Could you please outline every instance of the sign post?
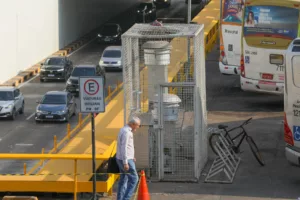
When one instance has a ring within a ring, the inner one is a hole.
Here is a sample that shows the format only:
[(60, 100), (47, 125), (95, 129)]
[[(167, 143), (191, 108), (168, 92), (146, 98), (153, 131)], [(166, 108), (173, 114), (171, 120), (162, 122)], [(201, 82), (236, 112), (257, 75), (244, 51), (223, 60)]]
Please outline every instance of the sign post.
[(103, 77), (81, 77), (79, 78), (80, 90), (80, 109), (81, 113), (91, 113), (91, 119), (92, 141), (92, 161), (93, 183), (93, 200), (97, 200), (96, 185), (96, 160), (95, 133), (95, 127), (94, 114), (96, 113), (100, 113), (105, 112), (105, 108), (104, 87), (104, 81)]

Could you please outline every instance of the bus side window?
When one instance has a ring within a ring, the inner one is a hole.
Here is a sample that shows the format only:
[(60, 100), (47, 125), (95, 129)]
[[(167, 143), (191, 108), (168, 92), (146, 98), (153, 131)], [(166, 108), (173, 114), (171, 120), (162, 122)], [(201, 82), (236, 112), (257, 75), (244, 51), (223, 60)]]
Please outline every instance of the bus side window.
[(292, 76), (293, 82), (295, 86), (300, 88), (300, 56), (294, 56), (292, 59)]

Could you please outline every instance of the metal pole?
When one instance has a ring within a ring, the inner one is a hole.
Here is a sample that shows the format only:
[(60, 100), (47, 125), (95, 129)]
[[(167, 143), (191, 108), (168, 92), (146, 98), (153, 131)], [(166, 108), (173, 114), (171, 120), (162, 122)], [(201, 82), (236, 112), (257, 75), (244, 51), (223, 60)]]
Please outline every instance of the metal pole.
[[(188, 38), (187, 45), (187, 68), (185, 70), (186, 79), (185, 82), (189, 81), (188, 80), (188, 78), (189, 72), (188, 74), (190, 67), (190, 39), (188, 36), (187, 40)], [(190, 24), (191, 20), (191, 0), (188, 0), (188, 5), (187, 20), (187, 24)]]
[(91, 120), (92, 136), (92, 164), (93, 180), (93, 200), (97, 200), (96, 185), (96, 155), (95, 138), (95, 128), (94, 113), (91, 113)]
[(187, 20), (188, 25), (191, 21), (191, 0), (188, 0), (188, 7)]

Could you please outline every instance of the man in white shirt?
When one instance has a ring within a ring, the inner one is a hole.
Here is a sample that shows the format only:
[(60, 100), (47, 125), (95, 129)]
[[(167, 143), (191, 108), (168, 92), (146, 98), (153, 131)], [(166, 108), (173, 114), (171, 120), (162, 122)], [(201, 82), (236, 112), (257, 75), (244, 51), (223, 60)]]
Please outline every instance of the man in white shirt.
[(122, 128), (119, 133), (117, 143), (117, 155), (116, 153), (117, 163), (121, 173), (118, 187), (117, 200), (129, 200), (133, 194), (135, 189), (138, 182), (138, 175), (135, 166), (134, 146), (133, 137), (133, 132), (139, 128), (141, 122), (138, 117), (132, 117), (129, 121), (127, 125)]

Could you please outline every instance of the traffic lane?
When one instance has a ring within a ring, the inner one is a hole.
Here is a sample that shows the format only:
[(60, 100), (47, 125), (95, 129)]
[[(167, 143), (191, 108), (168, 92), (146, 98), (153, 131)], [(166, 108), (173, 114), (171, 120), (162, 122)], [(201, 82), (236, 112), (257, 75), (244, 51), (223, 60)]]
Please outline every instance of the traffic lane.
[[(0, 153), (40, 153), (42, 148), (45, 148), (46, 152), (52, 149), (54, 136), (55, 134), (59, 142), (66, 135), (67, 127), (66, 123), (48, 123), (48, 122), (37, 124), (34, 119), (34, 115), (37, 105), (36, 101), (41, 99), (42, 96), (48, 91), (53, 90), (57, 90), (61, 91), (65, 89), (65, 82), (46, 82), (41, 84), (39, 81), (39, 76), (24, 85), (20, 89), (24, 96), (25, 100), (25, 111), (23, 115), (18, 115), (15, 121), (4, 120), (0, 120), (2, 130), (0, 133)], [(0, 161), (0, 173), (8, 173), (7, 170), (11, 172), (22, 169), (23, 161), (11, 161)], [(78, 116), (75, 116), (70, 119), (71, 128), (74, 128), (78, 123)], [(76, 97), (77, 113), (79, 112), (79, 99)], [(26, 166), (30, 166), (36, 162), (34, 161), (29, 161)]]
[(216, 44), (212, 52), (208, 56), (206, 60), (206, 76), (207, 84), (206, 82), (207, 92), (207, 105), (208, 111), (227, 111), (250, 112), (279, 112), (283, 111), (283, 96), (264, 94), (243, 91), (240, 87), (240, 77), (236, 75), (222, 75), (219, 70), (219, 57), (218, 44)]
[[(75, 65), (88, 64), (98, 64), (100, 59), (103, 52), (106, 47), (112, 45), (106, 45), (100, 44), (95, 40), (86, 46), (78, 51), (69, 56), (70, 60), (72, 60)], [(158, 9), (157, 14), (157, 18), (182, 18), (186, 17), (187, 13), (187, 6), (184, 1), (180, 0), (174, 0), (169, 8), (164, 8)], [(122, 28), (125, 31), (131, 27), (135, 23), (136, 11), (136, 7), (134, 6), (126, 12), (108, 22), (113, 23), (118, 23)], [(116, 87), (118, 82), (123, 82), (122, 72), (107, 70), (106, 77), (107, 82), (106, 83), (106, 87), (110, 86), (113, 91)], [(198, 4), (192, 4), (192, 18), (201, 11), (201, 6)]]
[[(172, 3), (170, 7), (164, 8), (159, 6), (157, 12), (158, 18), (181, 18), (185, 19), (187, 18), (187, 14), (188, 6), (185, 2), (185, 0), (175, 0), (177, 1), (172, 1)], [(200, 4), (192, 4), (191, 9), (191, 15), (192, 15), (191, 19), (192, 19), (200, 12), (202, 8)]]

